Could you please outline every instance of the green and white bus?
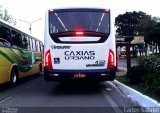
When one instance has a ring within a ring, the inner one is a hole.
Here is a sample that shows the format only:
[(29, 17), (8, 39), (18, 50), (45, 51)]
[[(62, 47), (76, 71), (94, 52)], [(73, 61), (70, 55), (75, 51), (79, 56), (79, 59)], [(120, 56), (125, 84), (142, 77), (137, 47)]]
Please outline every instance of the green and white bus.
[(20, 78), (32, 75), (38, 73), (42, 70), (43, 47), (43, 43), (39, 40), (30, 35), (26, 34), (28, 33), (23, 32), (17, 28), (2, 20), (0, 20), (0, 84), (8, 82), (15, 84)]

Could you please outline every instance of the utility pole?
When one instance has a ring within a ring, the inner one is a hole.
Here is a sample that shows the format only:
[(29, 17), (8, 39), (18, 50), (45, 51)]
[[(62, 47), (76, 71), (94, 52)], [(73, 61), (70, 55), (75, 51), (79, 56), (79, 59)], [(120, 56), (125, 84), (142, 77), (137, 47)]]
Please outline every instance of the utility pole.
[(18, 19), (18, 20), (26, 23), (29, 24), (29, 30), (31, 35), (32, 33), (32, 28), (31, 28), (33, 23), (34, 23), (42, 19), (43, 18), (40, 18), (31, 22), (25, 21), (27, 20)]
[(130, 43), (127, 43), (126, 46), (126, 53), (127, 65), (127, 70), (130, 70), (131, 68), (131, 62), (130, 49)]

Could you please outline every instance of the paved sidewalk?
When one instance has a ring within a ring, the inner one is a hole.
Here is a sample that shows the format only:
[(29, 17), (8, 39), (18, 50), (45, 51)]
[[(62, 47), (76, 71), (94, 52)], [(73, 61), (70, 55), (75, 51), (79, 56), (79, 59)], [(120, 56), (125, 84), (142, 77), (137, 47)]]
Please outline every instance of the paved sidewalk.
[(116, 72), (116, 76), (125, 76), (127, 72), (127, 69), (123, 67), (118, 67), (117, 71)]

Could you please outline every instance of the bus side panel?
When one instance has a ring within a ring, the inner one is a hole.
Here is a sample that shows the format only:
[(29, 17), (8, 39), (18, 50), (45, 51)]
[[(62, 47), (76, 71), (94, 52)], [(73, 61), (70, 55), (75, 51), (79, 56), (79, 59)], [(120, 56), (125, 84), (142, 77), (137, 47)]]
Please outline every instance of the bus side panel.
[[(10, 68), (12, 64), (13, 63), (10, 63), (0, 52), (0, 84), (3, 83), (8, 82), (10, 79)], [(1, 49), (0, 48), (0, 50), (1, 50)]]
[(42, 57), (41, 53), (33, 53), (31, 52), (18, 49), (13, 49), (4, 47), (0, 47), (0, 83), (4, 83), (10, 81), (10, 78), (12, 67), (13, 64), (18, 66), (19, 72), (19, 78), (20, 78), (38, 73), (40, 72), (39, 67), (39, 66), (42, 61)]
[[(21, 55), (21, 59), (23, 56), (23, 61), (22, 65), (19, 66), (19, 72), (20, 70), (19, 75), (20, 78), (27, 76), (31, 76), (32, 75), (40, 72), (40, 64), (42, 64), (42, 54), (40, 52), (22, 51)], [(19, 52), (21, 51), (16, 51)]]

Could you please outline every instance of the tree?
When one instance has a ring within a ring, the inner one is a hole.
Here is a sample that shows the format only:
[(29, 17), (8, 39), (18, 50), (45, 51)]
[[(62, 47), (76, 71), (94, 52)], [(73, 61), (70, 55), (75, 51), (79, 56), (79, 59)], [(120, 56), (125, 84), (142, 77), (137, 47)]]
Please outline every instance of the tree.
[(142, 32), (140, 30), (140, 26), (139, 22), (145, 18), (147, 18), (148, 17), (149, 19), (149, 15), (146, 15), (146, 13), (140, 11), (138, 12), (134, 11), (132, 12), (126, 12), (125, 14), (121, 14), (116, 17), (115, 20), (115, 25), (117, 28), (116, 32), (117, 32), (118, 35), (123, 36), (133, 36), (142, 34)]
[(2, 9), (2, 7), (0, 7), (0, 19), (1, 19), (13, 24), (14, 25), (16, 25), (16, 20), (14, 19), (13, 18), (8, 12), (9, 11), (5, 8), (6, 9)]
[[(160, 18), (156, 17), (151, 17), (151, 15), (147, 15), (146, 13), (140, 11), (138, 12), (135, 11), (131, 12), (126, 12), (125, 14), (121, 14), (116, 17), (115, 20), (115, 25), (117, 28), (116, 33), (120, 36), (126, 37), (125, 41), (126, 40), (130, 40), (131, 39), (126, 39), (129, 37), (139, 35), (144, 36), (145, 46), (145, 48), (148, 48), (148, 46), (152, 47), (152, 51), (155, 52), (154, 50), (156, 49), (156, 53), (158, 52), (157, 47), (159, 48), (159, 52), (160, 50)], [(145, 49), (145, 50), (147, 54), (147, 49)]]
[(157, 47), (156, 49), (157, 45), (159, 50), (160, 50), (160, 22), (158, 22), (155, 26), (151, 27), (153, 28), (149, 30), (146, 36), (146, 41), (149, 45), (150, 44), (154, 43), (155, 44), (156, 54), (157, 52)]

